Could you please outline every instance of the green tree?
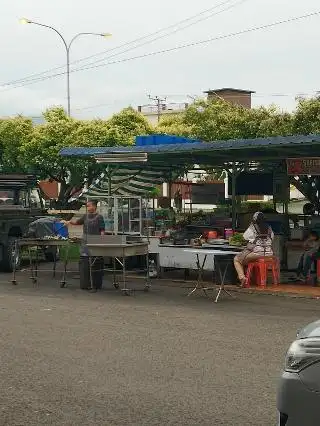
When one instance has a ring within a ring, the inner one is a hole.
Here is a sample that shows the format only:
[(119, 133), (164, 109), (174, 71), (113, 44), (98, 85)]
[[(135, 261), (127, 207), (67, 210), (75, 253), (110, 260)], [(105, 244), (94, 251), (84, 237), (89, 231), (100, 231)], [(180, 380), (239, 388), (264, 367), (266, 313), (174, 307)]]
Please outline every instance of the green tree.
[(1, 119), (0, 122), (0, 166), (2, 172), (20, 172), (27, 171), (25, 164), (21, 161), (20, 152), (20, 147), (32, 139), (33, 125), (31, 120), (21, 116), (13, 118)]
[(82, 189), (86, 182), (90, 185), (103, 169), (89, 159), (79, 159), (71, 157), (62, 157), (58, 154), (63, 147), (81, 147), (127, 145), (132, 144), (136, 135), (152, 131), (144, 118), (130, 108), (126, 109), (107, 120), (98, 120), (82, 121), (68, 117), (62, 108), (53, 108), (44, 112), (45, 124), (34, 127), (31, 137), (25, 139), (20, 147), (21, 161), (41, 179), (50, 178), (60, 183), (60, 190), (58, 204), (62, 207), (72, 195)]
[[(156, 131), (163, 133), (174, 134), (195, 138), (205, 141), (224, 140), (230, 139), (247, 138), (267, 137), (271, 136), (303, 135), (315, 133), (320, 133), (320, 96), (310, 99), (299, 99), (296, 110), (292, 113), (283, 112), (274, 106), (248, 109), (221, 100), (205, 101), (198, 102), (191, 106), (181, 115), (162, 119)], [(300, 192), (320, 209), (319, 195), (320, 191), (320, 176), (303, 176), (291, 178), (291, 182)], [(217, 176), (221, 173), (210, 169), (211, 178)]]
[[(320, 96), (309, 99), (299, 99), (296, 110), (293, 115), (293, 134), (300, 134), (304, 135), (320, 133)], [(318, 211), (320, 211), (320, 176), (297, 176), (290, 179), (291, 183), (312, 203), (316, 206)], [(309, 156), (313, 156), (311, 152)]]
[(293, 133), (306, 135), (311, 134), (320, 133), (320, 97), (319, 96), (309, 99), (298, 99), (297, 107), (293, 115)]
[(292, 114), (281, 112), (274, 106), (248, 109), (219, 99), (210, 101), (200, 101), (192, 105), (183, 113), (170, 118), (161, 120), (156, 130), (162, 133), (175, 134), (182, 136), (186, 136), (204, 141), (222, 140), (244, 138), (250, 138), (279, 135), (288, 135), (292, 133)]

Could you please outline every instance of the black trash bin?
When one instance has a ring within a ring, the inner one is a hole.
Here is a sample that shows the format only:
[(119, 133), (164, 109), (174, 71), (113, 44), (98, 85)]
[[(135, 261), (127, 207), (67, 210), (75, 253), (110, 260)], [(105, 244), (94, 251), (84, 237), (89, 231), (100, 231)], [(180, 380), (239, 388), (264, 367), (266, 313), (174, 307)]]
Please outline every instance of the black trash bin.
[[(95, 258), (91, 258), (92, 266), (92, 288), (97, 289), (102, 289), (103, 277), (104, 259), (100, 257)], [(89, 257), (82, 256), (79, 261), (80, 283), (80, 289), (86, 289), (91, 288), (90, 275), (89, 261)]]
[(236, 285), (238, 280), (236, 270), (235, 270), (233, 261), (235, 256), (234, 254), (227, 254), (225, 255), (214, 256), (215, 274), (215, 280), (216, 284), (220, 285), (221, 283), (221, 277), (219, 271), (219, 267), (221, 272), (222, 276), (226, 270), (224, 281), (224, 285)]

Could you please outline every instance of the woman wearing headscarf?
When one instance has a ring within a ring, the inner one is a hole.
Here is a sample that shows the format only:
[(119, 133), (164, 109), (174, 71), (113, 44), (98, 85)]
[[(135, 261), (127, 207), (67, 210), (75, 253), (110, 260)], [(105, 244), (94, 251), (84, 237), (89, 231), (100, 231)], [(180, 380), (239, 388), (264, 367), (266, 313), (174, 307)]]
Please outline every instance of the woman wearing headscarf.
[(234, 258), (234, 265), (238, 275), (241, 285), (244, 286), (246, 282), (244, 268), (248, 263), (256, 260), (259, 258), (267, 256), (273, 256), (273, 244), (274, 234), (271, 228), (266, 221), (262, 212), (256, 212), (253, 216), (252, 221), (248, 228), (243, 235), (244, 239), (248, 242), (246, 248)]

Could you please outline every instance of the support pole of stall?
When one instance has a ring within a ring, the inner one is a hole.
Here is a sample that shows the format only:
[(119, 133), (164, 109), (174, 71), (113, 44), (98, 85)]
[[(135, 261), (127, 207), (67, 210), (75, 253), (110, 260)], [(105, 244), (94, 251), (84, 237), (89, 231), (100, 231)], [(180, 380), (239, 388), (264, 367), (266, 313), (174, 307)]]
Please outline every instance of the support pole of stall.
[(112, 188), (112, 180), (110, 167), (108, 164), (107, 168), (108, 184), (108, 194), (109, 198), (111, 196)]
[(237, 172), (237, 168), (235, 163), (233, 163), (232, 166), (232, 177), (231, 175), (232, 187), (231, 195), (232, 197), (232, 228), (235, 232), (236, 226), (236, 207), (237, 203), (236, 196), (236, 184)]

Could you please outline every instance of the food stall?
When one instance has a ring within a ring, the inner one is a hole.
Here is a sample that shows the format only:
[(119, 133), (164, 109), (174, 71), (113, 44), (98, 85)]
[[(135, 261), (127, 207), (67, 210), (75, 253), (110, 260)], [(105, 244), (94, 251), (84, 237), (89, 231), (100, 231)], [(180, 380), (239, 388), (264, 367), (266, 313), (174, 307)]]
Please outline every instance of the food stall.
[[(299, 235), (300, 241), (317, 219), (319, 212), (310, 215), (308, 226), (291, 223), (291, 217), (288, 206), (289, 198), (290, 178), (301, 174), (307, 176), (314, 174), (320, 177), (320, 170), (301, 169), (302, 165), (315, 164), (315, 161), (307, 160), (310, 153), (320, 158), (320, 135), (277, 137), (206, 142), (197, 141), (163, 135), (144, 136), (144, 144), (130, 147), (74, 148), (66, 148), (61, 151), (61, 155), (65, 156), (90, 157), (96, 158), (97, 155), (108, 157), (108, 161), (112, 162), (112, 156), (121, 153), (129, 158), (138, 155), (147, 157), (148, 167), (158, 169), (162, 166), (165, 171), (191, 168), (195, 164), (214, 170), (225, 170), (229, 178), (229, 197), (231, 204), (231, 217), (226, 216), (222, 219), (228, 223), (221, 228), (243, 232), (253, 212), (241, 212), (239, 208), (241, 197), (247, 194), (240, 192), (237, 180), (249, 191), (249, 185), (253, 185), (255, 189), (251, 189), (251, 194), (263, 194), (273, 198), (274, 211), (266, 214), (275, 231), (276, 237), (275, 242), (277, 255), (281, 258), (283, 267), (287, 267), (291, 261), (290, 243)], [(183, 259), (186, 255), (179, 251), (179, 246), (193, 246), (195, 239), (203, 237), (205, 232), (217, 232), (214, 238), (225, 239), (226, 235), (213, 223), (198, 224), (192, 223), (186, 223), (184, 229), (188, 235), (180, 239), (172, 235), (168, 228), (158, 247), (160, 264), (166, 264), (186, 266)], [(287, 168), (287, 159), (299, 159), (305, 162), (291, 161), (294, 167)], [(175, 258), (182, 258), (178, 262), (173, 260), (173, 253), (179, 253)], [(157, 251), (157, 241), (152, 244), (153, 250)], [(170, 248), (172, 256), (167, 254)], [(247, 176), (241, 176), (244, 171)]]

